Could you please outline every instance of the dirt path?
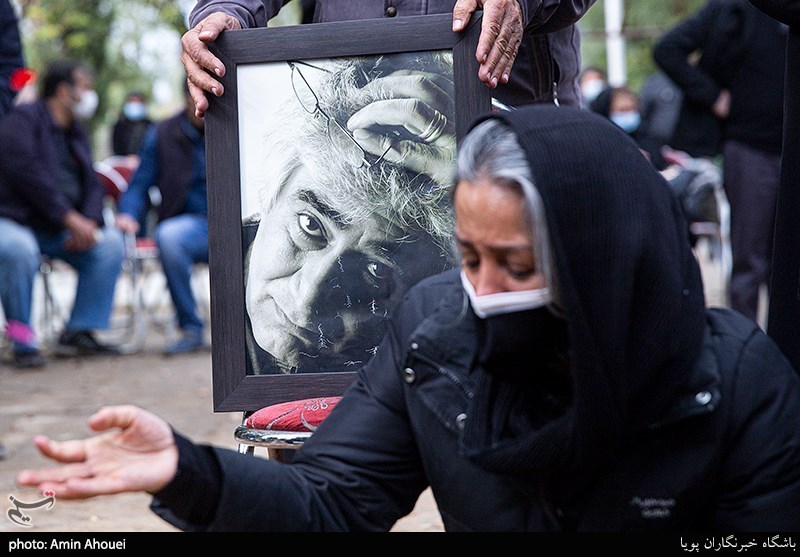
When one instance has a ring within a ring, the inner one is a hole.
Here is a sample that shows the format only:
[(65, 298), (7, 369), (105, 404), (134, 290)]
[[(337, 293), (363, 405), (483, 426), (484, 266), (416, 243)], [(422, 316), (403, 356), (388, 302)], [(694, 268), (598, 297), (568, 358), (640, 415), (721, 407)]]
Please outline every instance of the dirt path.
[[(167, 532), (176, 530), (148, 510), (149, 495), (131, 494), (99, 498), (81, 502), (57, 501), (51, 509), (33, 509), (28, 512), (33, 526), (25, 529), (13, 523), (6, 515), (11, 506), (9, 496), (25, 502), (35, 502), (41, 498), (34, 490), (17, 487), (13, 480), (18, 469), (47, 465), (30, 442), (34, 435), (43, 432), (59, 440), (90, 435), (85, 421), (100, 405), (131, 403), (150, 409), (168, 420), (175, 428), (197, 441), (211, 443), (236, 449), (233, 432), (240, 419), (239, 413), (213, 413), (210, 353), (203, 353), (165, 359), (159, 354), (160, 341), (156, 340), (145, 352), (133, 355), (79, 360), (53, 360), (44, 370), (20, 371), (6, 364), (0, 366), (0, 438), (6, 447), (7, 456), (0, 464), (0, 493), (3, 503), (3, 515), (0, 519), (0, 532), (34, 533), (39, 532)], [(426, 492), (414, 513), (397, 524), (396, 531), (441, 531), (441, 523), (431, 497)]]

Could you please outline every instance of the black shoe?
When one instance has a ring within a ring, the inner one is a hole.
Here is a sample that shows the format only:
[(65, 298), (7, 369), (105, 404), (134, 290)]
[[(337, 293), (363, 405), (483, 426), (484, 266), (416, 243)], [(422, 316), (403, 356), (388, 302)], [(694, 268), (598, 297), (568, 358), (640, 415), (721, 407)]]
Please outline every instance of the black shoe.
[(46, 360), (39, 351), (33, 351), (29, 352), (14, 352), (14, 365), (18, 368), (25, 368), (29, 369), (42, 367), (46, 365)]
[(120, 353), (116, 348), (104, 345), (98, 342), (90, 331), (64, 331), (59, 339), (59, 343), (54, 352), (60, 356), (78, 356), (101, 355), (115, 355)]

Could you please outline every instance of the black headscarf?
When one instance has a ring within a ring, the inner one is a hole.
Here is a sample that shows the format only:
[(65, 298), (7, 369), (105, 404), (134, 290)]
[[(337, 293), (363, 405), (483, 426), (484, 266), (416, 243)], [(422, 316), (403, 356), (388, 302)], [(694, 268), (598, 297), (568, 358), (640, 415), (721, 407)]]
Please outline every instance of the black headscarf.
[(704, 294), (699, 267), (691, 249), (680, 205), (667, 183), (640, 152), (637, 144), (615, 125), (592, 111), (546, 105), (534, 105), (513, 111), (495, 113), (482, 118), (501, 118), (516, 131), (544, 204), (558, 280), (558, 288), (568, 324), (573, 403), (566, 414), (543, 427), (509, 435), (508, 424), (519, 420), (512, 415), (521, 408), (517, 391), (485, 375), (480, 379), (473, 412), (462, 437), (462, 449), (479, 465), (498, 472), (523, 473), (556, 467), (594, 469), (629, 435), (658, 419), (688, 380), (700, 350), (704, 326)]

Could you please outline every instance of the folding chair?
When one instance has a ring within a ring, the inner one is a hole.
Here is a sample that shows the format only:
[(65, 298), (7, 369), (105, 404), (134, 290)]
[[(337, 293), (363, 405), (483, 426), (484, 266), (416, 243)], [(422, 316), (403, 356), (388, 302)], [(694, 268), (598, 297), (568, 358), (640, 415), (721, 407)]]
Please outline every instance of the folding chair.
[(730, 226), (730, 209), (723, 187), (721, 171), (713, 161), (705, 158), (696, 158), (681, 152), (671, 152), (671, 166), (662, 173), (670, 184), (680, 199), (689, 224), (689, 234), (693, 244), (695, 255), (710, 264), (705, 267), (713, 276), (704, 277), (708, 285), (718, 284), (720, 289), (719, 298), (727, 301), (732, 264), (732, 259), (729, 236)]
[[(153, 240), (149, 238), (138, 238), (133, 234), (125, 234), (125, 254), (118, 290), (123, 301), (117, 305), (112, 329), (122, 335), (117, 344), (121, 345), (121, 350), (129, 353), (141, 350), (144, 345), (147, 331), (147, 325), (145, 319), (144, 278), (146, 266), (158, 261), (158, 251)], [(124, 157), (111, 157), (94, 163), (94, 169), (98, 177), (105, 187), (106, 194), (104, 212), (104, 219), (107, 226), (115, 226), (115, 218), (117, 207), (122, 195), (126, 191), (135, 171)]]
[[(42, 254), (39, 272), (39, 279), (41, 283), (41, 289), (40, 294), (34, 293), (34, 305), (40, 304), (40, 311), (35, 314), (38, 314), (38, 319), (34, 319), (34, 327), (37, 331), (42, 349), (51, 351), (55, 348), (59, 336), (65, 327), (69, 317), (69, 303), (60, 296), (56, 289), (62, 286), (66, 276), (73, 274), (73, 270), (61, 261), (52, 259)], [(72, 297), (78, 284), (74, 284), (68, 289)]]
[[(158, 247), (152, 237), (126, 234), (125, 241), (126, 252), (118, 289), (121, 300), (115, 313), (115, 330), (122, 332), (121, 350), (132, 352), (142, 350), (151, 326), (159, 328), (165, 337), (173, 337), (175, 326), (172, 303), (160, 263)], [(105, 219), (108, 224), (113, 225), (121, 195), (126, 191), (134, 172), (124, 157), (113, 157), (96, 162), (94, 168), (106, 189)], [(197, 264), (194, 270), (192, 279), (199, 311), (207, 316), (211, 313), (207, 297), (199, 294), (209, 291), (207, 265)], [(156, 207), (159, 202), (157, 196), (151, 195), (151, 204)]]

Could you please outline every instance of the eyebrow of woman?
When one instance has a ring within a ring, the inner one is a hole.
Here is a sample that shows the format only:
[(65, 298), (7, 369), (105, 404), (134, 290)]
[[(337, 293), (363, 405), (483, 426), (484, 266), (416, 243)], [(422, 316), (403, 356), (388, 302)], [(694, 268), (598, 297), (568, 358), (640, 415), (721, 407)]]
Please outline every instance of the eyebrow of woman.
[[(493, 251), (501, 253), (530, 252), (532, 248), (530, 244), (526, 242), (524, 243), (518, 243), (503, 245), (494, 245), (490, 244), (486, 246)], [(458, 245), (465, 248), (477, 251), (474, 243), (467, 240), (455, 233), (455, 240)]]

